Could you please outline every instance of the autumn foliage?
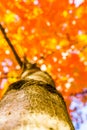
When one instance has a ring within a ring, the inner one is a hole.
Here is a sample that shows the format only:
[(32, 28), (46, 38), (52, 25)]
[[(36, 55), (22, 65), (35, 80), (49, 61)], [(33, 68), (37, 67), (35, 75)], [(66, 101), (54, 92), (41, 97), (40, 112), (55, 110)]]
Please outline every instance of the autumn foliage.
[[(74, 95), (81, 93), (87, 89), (87, 0), (85, 0), (81, 3), (76, 4), (74, 0), (62, 0), (62, 3), (58, 0), (3, 0), (0, 4), (0, 22), (4, 27), (6, 30), (8, 36), (18, 53), (22, 60), (25, 55), (28, 59), (28, 60), (34, 63), (36, 62), (41, 68), (41, 69), (46, 71), (52, 76), (55, 81), (57, 89), (62, 93), (66, 100), (68, 105), (71, 103), (67, 100), (67, 96)], [(8, 85), (20, 78), (21, 71), (14, 57), (12, 52), (8, 46), (1, 32), (0, 33), (0, 78), (1, 84), (0, 89), (0, 96), (1, 98), (3, 94), (6, 89), (7, 89)]]

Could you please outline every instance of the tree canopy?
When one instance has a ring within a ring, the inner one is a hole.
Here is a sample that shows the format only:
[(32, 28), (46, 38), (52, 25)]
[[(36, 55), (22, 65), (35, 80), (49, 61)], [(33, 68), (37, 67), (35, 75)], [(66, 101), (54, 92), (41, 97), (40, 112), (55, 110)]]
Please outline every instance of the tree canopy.
[[(87, 34), (87, 27), (86, 23), (87, 15), (87, 0), (80, 1), (76, 0), (62, 0), (62, 3), (58, 0), (10, 0), (12, 1), (7, 0), (3, 0), (0, 4), (0, 22), (4, 27), (7, 34), (13, 45), (21, 58), (27, 57), (30, 62), (39, 64), (38, 65), (42, 70), (46, 71), (51, 75), (54, 80), (56, 84), (56, 88), (62, 93), (67, 103), (70, 112), (78, 110), (76, 109), (71, 110), (69, 107), (71, 103), (71, 101), (74, 95), (77, 99), (78, 99), (84, 104), (86, 104), (87, 100), (87, 95), (86, 97), (87, 89)], [(8, 86), (10, 84), (20, 78), (20, 74), (21, 72), (20, 68), (15, 59), (12, 52), (6, 42), (1, 32), (0, 33), (0, 82), (0, 97), (2, 97)]]

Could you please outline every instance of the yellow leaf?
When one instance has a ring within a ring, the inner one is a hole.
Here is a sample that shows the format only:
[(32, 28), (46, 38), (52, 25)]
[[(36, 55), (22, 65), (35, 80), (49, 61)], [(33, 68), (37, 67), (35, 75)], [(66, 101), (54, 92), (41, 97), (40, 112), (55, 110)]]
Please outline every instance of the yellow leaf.
[(50, 64), (48, 64), (47, 67), (47, 71), (50, 75), (52, 69), (52, 65)]
[(33, 15), (36, 16), (37, 16), (42, 13), (42, 10), (40, 8), (36, 7), (35, 7), (33, 11)]
[(82, 41), (87, 42), (87, 35), (85, 34), (81, 34), (83, 35), (78, 35), (77, 37), (78, 41)]
[(69, 41), (65, 39), (64, 39), (59, 42), (59, 46), (64, 47), (64, 46), (68, 46), (69, 45)]
[(35, 7), (31, 13), (26, 15), (26, 16), (29, 20), (32, 19), (36, 18), (38, 16), (43, 13), (42, 9), (38, 7)]
[(68, 13), (65, 9), (63, 12), (63, 16), (66, 17), (68, 16)]
[(46, 48), (52, 49), (55, 49), (57, 44), (57, 39), (55, 38), (49, 38), (47, 41), (46, 46), (45, 44)]
[(84, 13), (84, 8), (83, 7), (79, 7), (76, 11), (76, 14), (75, 14), (77, 18), (81, 18), (83, 11)]
[(8, 80), (11, 84), (12, 83), (16, 81), (17, 81), (18, 74), (14, 71), (12, 71), (8, 73)]
[(67, 81), (68, 78), (66, 76), (62, 76), (61, 79), (63, 81)]
[(5, 14), (5, 18), (4, 18), (6, 23), (10, 23), (15, 21), (15, 14), (9, 11)]

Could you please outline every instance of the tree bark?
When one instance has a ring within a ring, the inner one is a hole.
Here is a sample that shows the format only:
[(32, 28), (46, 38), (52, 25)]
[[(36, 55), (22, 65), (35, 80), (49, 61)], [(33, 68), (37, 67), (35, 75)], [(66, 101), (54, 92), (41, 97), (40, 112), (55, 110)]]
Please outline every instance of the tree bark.
[(45, 72), (43, 72), (36, 68), (33, 68), (29, 70), (25, 70), (22, 75), (22, 79), (16, 82), (9, 86), (9, 89), (0, 102), (0, 130), (74, 130), (74, 128), (67, 111), (66, 106), (64, 100), (62, 96), (55, 88), (54, 83), (51, 77)]

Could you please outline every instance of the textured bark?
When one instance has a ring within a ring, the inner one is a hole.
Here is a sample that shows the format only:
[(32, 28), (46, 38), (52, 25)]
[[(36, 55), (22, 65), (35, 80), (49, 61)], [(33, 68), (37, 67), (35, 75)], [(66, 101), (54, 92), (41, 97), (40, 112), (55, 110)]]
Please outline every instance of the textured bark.
[(22, 78), (21, 80), (16, 82), (9, 86), (9, 90), (8, 91), (0, 102), (0, 130), (74, 130), (74, 128), (71, 121), (69, 116), (67, 112), (66, 106), (64, 100), (62, 96), (55, 88), (54, 83), (52, 79), (47, 73), (43, 72), (36, 68), (33, 68), (29, 70), (25, 70), (23, 74), (22, 73)]

